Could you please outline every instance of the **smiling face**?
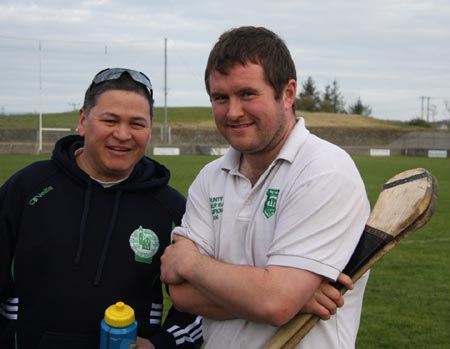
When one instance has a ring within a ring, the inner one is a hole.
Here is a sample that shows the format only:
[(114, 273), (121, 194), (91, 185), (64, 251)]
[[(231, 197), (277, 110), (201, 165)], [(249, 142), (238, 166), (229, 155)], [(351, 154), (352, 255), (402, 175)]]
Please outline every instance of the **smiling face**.
[(110, 182), (120, 180), (128, 177), (135, 165), (144, 155), (147, 146), (151, 138), (151, 123), (149, 102), (146, 97), (135, 92), (119, 90), (109, 90), (98, 96), (97, 102), (87, 116), (82, 108), (80, 112), (78, 127), (79, 134), (85, 138), (84, 148), (82, 153), (77, 158), (78, 165), (89, 175), (101, 181)]
[(264, 79), (263, 69), (260, 65), (249, 63), (245, 65), (237, 64), (230, 68), (226, 75), (213, 70), (209, 78), (210, 94), (213, 112), (217, 128), (230, 144), (234, 148), (240, 151), (246, 156), (261, 156), (269, 160), (274, 158), (281, 148), (295, 124), (295, 117), (292, 111), (292, 104), (295, 100), (296, 86), (295, 80), (290, 80), (283, 90), (279, 99), (275, 99), (275, 91)]

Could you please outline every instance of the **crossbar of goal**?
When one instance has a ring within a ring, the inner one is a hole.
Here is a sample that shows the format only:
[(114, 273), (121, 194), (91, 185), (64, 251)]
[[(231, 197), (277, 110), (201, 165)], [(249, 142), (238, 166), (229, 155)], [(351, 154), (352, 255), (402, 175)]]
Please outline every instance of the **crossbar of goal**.
[(71, 131), (71, 128), (44, 128), (40, 127), (39, 130), (39, 143), (38, 150), (40, 154), (42, 151), (42, 132), (45, 131)]

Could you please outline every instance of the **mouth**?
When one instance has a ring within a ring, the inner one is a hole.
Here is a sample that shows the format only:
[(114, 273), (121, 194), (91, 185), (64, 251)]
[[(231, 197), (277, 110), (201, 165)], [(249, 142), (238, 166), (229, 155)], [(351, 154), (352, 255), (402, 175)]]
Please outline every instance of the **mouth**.
[(117, 152), (129, 152), (131, 149), (127, 147), (119, 146), (107, 146), (107, 149)]
[(256, 123), (252, 122), (250, 123), (246, 123), (235, 125), (229, 125), (230, 128), (237, 129), (241, 129), (249, 127), (255, 124)]

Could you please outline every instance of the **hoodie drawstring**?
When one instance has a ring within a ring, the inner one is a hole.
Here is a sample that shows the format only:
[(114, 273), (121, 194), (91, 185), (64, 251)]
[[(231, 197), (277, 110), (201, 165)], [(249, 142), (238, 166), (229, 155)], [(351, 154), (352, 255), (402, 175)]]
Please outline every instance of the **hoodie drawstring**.
[[(94, 281), (94, 285), (96, 286), (100, 285), (100, 283), (104, 266), (111, 239), (118, 213), (120, 200), (122, 191), (118, 191), (115, 196), (114, 201), (113, 209), (110, 222), (105, 238), (97, 269), (96, 274)], [(88, 186), (85, 193), (84, 202), (84, 207), (81, 220), (79, 234), (79, 238), (77, 250), (74, 260), (73, 270), (77, 271), (80, 267), (82, 254), (85, 242), (86, 228), (86, 224), (89, 212), (91, 199), (92, 195), (92, 182), (88, 181)]]
[(80, 225), (79, 240), (77, 250), (74, 261), (74, 265), (73, 270), (79, 270), (80, 266), (81, 257), (84, 245), (85, 236), (86, 232), (86, 226), (87, 218), (89, 211), (92, 193), (92, 184), (89, 180), (88, 185), (85, 193), (84, 202), (84, 207)]
[(118, 212), (120, 199), (122, 191), (118, 191), (115, 196), (113, 210), (111, 219), (109, 227), (106, 235), (105, 240), (100, 258), (94, 282), (94, 286), (99, 286), (105, 262), (111, 239), (112, 234), (115, 224)]

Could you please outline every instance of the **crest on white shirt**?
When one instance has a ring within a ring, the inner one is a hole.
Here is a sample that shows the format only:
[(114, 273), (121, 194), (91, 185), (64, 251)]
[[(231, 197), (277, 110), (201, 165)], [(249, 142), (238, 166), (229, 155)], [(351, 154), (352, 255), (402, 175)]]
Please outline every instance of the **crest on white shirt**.
[(270, 218), (272, 216), (276, 213), (276, 207), (279, 193), (280, 189), (273, 189), (269, 188), (266, 193), (266, 200), (264, 204), (264, 207), (263, 212), (266, 218)]

